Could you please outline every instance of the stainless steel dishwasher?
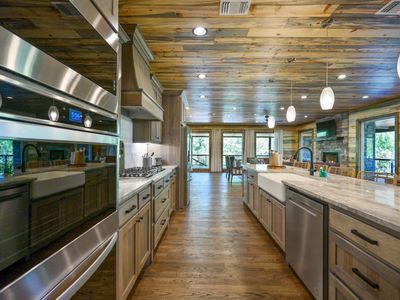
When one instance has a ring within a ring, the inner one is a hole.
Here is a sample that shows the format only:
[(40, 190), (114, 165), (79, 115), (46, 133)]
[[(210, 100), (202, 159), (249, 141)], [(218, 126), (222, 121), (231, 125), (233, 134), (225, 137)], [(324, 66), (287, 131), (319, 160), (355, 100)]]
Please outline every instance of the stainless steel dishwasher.
[(287, 189), (286, 216), (286, 261), (296, 273), (313, 296), (317, 299), (327, 299), (327, 206), (311, 199), (291, 189)]

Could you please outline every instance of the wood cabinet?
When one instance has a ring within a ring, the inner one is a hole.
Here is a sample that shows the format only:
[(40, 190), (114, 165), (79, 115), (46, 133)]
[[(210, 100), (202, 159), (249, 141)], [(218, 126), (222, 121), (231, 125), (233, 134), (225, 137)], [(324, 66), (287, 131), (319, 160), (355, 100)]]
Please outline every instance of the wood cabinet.
[(133, 131), (133, 141), (136, 143), (161, 143), (162, 141), (162, 122), (160, 121), (134, 120)]
[(119, 299), (123, 300), (127, 298), (133, 287), (141, 271), (147, 262), (151, 255), (151, 231), (152, 227), (151, 212), (151, 202), (148, 202), (140, 211), (119, 229), (119, 237), (117, 245), (118, 257), (117, 287), (118, 286)]
[(170, 217), (175, 210), (176, 206), (177, 185), (177, 182), (175, 173), (173, 173), (170, 178), (169, 197), (170, 201), (169, 212)]
[(86, 172), (85, 190), (84, 213), (85, 216), (89, 216), (98, 212), (108, 207), (111, 203), (115, 203), (116, 193), (115, 187), (116, 173), (116, 169), (113, 165), (112, 167), (107, 167)]
[(330, 275), (329, 273), (329, 299), (332, 300), (356, 300), (360, 299), (339, 279), (331, 273)]
[(283, 251), (285, 251), (285, 206), (281, 203), (278, 201), (274, 199), (270, 199), (271, 201), (271, 224), (270, 233), (273, 238)]
[(31, 206), (31, 224), (30, 228), (31, 238), (31, 246), (34, 246), (43, 242), (47, 242), (57, 236), (58, 233), (83, 219), (83, 188), (77, 188), (72, 190), (55, 195), (32, 201)]
[(259, 199), (259, 220), (260, 222), (268, 232), (271, 230), (271, 202), (266, 192), (260, 190)]
[(251, 181), (248, 181), (248, 205), (250, 209), (257, 218), (258, 216), (258, 202), (259, 204), (258, 195), (258, 185)]

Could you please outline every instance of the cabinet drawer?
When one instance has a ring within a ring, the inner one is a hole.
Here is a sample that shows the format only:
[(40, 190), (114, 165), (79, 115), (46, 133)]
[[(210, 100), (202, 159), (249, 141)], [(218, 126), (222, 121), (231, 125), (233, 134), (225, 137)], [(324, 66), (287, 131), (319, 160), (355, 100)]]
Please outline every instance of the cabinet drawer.
[(160, 217), (156, 223), (154, 227), (154, 248), (156, 248), (165, 230), (168, 225), (169, 221), (169, 206), (167, 206), (162, 213)]
[(162, 212), (164, 211), (165, 207), (169, 205), (169, 196), (168, 189), (165, 189), (159, 196), (158, 195), (154, 201), (154, 221), (156, 222), (159, 218)]
[(154, 197), (155, 197), (161, 193), (164, 187), (164, 178), (161, 179), (154, 183)]
[(330, 229), (329, 236), (329, 270), (333, 273), (343, 282), (359, 297), (363, 299), (400, 299), (400, 274), (393, 269), (376, 259), (334, 232)]
[(143, 190), (138, 194), (139, 202), (139, 209), (140, 209), (145, 206), (145, 204), (151, 200), (151, 186), (149, 186)]
[(165, 176), (164, 179), (164, 187), (167, 187), (170, 183), (172, 178), (172, 174), (169, 174)]
[(359, 298), (339, 280), (336, 276), (331, 273), (329, 275), (329, 300), (358, 300), (361, 298)]
[(136, 194), (130, 198), (125, 202), (122, 205), (119, 209), (119, 225), (121, 226), (125, 223), (137, 213), (139, 209), (138, 202), (138, 195)]
[(399, 269), (400, 269), (400, 240), (392, 236), (373, 227), (337, 211), (333, 209), (330, 209), (330, 226), (350, 240), (358, 245), (362, 248), (368, 251)]

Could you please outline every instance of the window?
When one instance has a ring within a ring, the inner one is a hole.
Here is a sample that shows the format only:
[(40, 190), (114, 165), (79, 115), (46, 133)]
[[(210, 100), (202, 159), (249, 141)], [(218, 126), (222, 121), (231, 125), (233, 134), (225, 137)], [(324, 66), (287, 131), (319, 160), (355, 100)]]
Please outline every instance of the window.
[(243, 161), (244, 140), (243, 133), (231, 133), (225, 132), (227, 133), (223, 133), (222, 148), (223, 165), (223, 169), (226, 169), (226, 156), (235, 156), (235, 159)]
[[(307, 147), (313, 150), (313, 143), (314, 131), (312, 130), (306, 130), (308, 131), (303, 131), (299, 133), (299, 146), (302, 147)], [(302, 150), (299, 152), (298, 161), (304, 162), (308, 162), (311, 161), (311, 153), (306, 150)]]
[(193, 169), (204, 169), (206, 170), (210, 168), (210, 133), (192, 133), (192, 138), (191, 142), (192, 152), (191, 163)]
[(270, 153), (270, 150), (274, 150), (274, 138), (273, 134), (269, 133), (256, 133), (255, 138), (255, 150), (256, 158), (268, 158)]
[(13, 153), (14, 149), (13, 146), (13, 142), (12, 140), (8, 140), (0, 139), (0, 177), (6, 174), (8, 175), (12, 175), (13, 171)]

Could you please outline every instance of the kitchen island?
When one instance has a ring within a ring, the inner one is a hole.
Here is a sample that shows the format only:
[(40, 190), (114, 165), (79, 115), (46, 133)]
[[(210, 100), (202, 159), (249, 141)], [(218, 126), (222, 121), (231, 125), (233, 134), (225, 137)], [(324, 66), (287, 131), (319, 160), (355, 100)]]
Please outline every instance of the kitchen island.
[[(317, 300), (325, 297), (352, 299), (364, 298), (399, 299), (400, 291), (400, 188), (392, 185), (385, 185), (364, 180), (329, 174), (327, 179), (309, 175), (307, 170), (290, 167), (282, 169), (270, 169), (265, 165), (254, 165), (246, 164), (244, 168), (244, 178), (243, 201), (249, 208), (267, 231), (285, 253), (286, 260)], [(314, 210), (313, 206), (320, 207)], [(278, 205), (279, 209), (273, 208)]]

